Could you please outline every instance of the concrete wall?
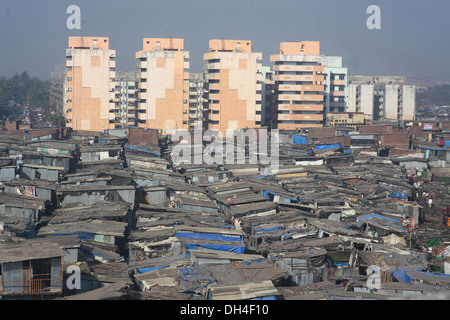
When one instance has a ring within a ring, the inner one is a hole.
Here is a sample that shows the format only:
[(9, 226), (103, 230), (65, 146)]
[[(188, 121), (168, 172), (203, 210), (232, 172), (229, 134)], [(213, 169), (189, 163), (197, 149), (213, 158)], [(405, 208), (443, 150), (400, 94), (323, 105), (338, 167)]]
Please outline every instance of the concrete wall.
[(414, 85), (404, 85), (403, 88), (403, 95), (402, 112), (402, 116), (401, 120), (407, 121), (408, 120), (414, 120), (415, 118), (416, 104), (415, 106), (416, 100), (416, 86)]
[(356, 98), (356, 93), (357, 85), (348, 85), (347, 89), (348, 95), (346, 104), (347, 108), (346, 111), (349, 112), (359, 112), (359, 110), (357, 110), (356, 103), (357, 99)]
[(398, 108), (399, 98), (398, 100), (399, 95), (398, 90), (399, 92), (399, 85), (386, 85), (385, 90), (385, 116), (383, 116), (387, 119), (398, 119)]
[(369, 115), (372, 116), (372, 120), (373, 118), (374, 98), (374, 89), (373, 85), (361, 85), (360, 90), (360, 98), (361, 96), (360, 103), (360, 109), (359, 111)]

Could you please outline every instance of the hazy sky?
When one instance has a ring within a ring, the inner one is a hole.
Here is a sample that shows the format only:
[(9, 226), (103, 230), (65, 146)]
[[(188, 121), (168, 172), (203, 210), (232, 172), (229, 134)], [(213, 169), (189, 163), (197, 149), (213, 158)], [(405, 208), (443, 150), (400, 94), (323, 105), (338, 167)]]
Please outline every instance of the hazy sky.
[[(117, 51), (116, 71), (135, 71), (135, 52), (142, 49), (142, 38), (147, 37), (165, 37), (184, 38), (185, 47), (191, 54), (191, 72), (201, 72), (203, 67), (203, 53), (207, 52), (209, 39), (218, 38), (252, 40), (252, 51), (263, 52), (263, 65), (270, 65), (269, 55), (279, 53), (279, 42), (313, 40), (321, 41), (321, 54), (342, 56), (350, 74), (381, 75), (403, 75), (411, 79), (424, 79), (450, 81), (450, 0), (222, 0), (166, 0), (162, 1), (142, 0), (119, 1), (91, 0), (87, 1), (43, 0), (0, 0), (0, 76), (9, 77), (14, 74), (26, 71), (32, 76), (48, 79), (52, 70), (63, 68), (68, 36), (109, 36), (111, 48)], [(81, 30), (69, 30), (65, 24), (70, 15), (65, 12), (69, 5), (78, 5), (81, 10)], [(381, 30), (369, 30), (365, 24), (370, 15), (366, 11), (370, 5), (378, 5), (381, 10)]]

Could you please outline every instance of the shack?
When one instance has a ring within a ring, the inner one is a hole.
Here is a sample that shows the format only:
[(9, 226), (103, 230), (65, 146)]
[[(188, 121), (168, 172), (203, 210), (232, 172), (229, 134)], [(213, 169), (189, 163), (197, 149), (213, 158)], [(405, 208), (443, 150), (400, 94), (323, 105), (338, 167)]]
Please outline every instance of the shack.
[(7, 299), (11, 296), (35, 296), (54, 295), (62, 293), (63, 279), (63, 261), (64, 252), (58, 244), (54, 243), (49, 243), (43, 245), (37, 241), (23, 241), (25, 242), (10, 244), (2, 244), (0, 247), (2, 254), (0, 255), (1, 277), (1, 284), (0, 293), (3, 299)]

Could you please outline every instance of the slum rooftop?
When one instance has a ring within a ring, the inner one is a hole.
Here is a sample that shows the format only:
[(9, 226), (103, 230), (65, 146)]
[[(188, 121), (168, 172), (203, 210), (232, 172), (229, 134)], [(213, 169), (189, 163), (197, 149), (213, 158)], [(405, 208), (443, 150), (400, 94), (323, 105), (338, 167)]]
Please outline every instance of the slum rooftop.
[[(427, 298), (436, 294), (447, 294), (450, 287), (448, 262), (449, 240), (441, 217), (450, 201), (446, 183), (450, 177), (446, 123), (433, 124), (413, 123), (404, 127), (390, 123), (356, 128), (326, 128), (279, 133), (279, 169), (273, 172), (258, 164), (175, 164), (155, 134), (146, 136), (134, 130), (112, 130), (101, 133), (53, 129), (33, 131), (25, 137), (20, 131), (0, 131), (0, 264), (2, 269), (0, 295), (3, 299), (44, 295), (50, 299), (147, 299), (216, 300), (283, 299), (287, 300), (320, 299), (331, 300)], [(36, 274), (40, 282), (39, 290), (31, 291), (31, 278), (16, 278), (25, 271), (27, 265), (55, 279), (67, 279), (70, 266), (81, 268), (82, 287), (78, 289), (69, 289), (64, 281), (49, 281), (44, 275)], [(376, 289), (368, 284), (368, 268), (379, 266), (382, 285)], [(248, 161), (249, 150), (241, 144), (234, 155), (245, 154)], [(434, 195), (431, 208), (423, 195), (425, 191)], [(170, 152), (177, 144), (172, 142), (166, 147)]]

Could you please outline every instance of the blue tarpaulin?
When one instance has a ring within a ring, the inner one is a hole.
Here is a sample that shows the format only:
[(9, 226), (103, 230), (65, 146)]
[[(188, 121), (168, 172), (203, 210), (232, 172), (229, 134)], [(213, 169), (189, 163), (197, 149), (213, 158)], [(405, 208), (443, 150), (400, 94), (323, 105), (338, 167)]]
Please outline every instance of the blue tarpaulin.
[(405, 270), (398, 270), (392, 273), (392, 277), (396, 279), (401, 282), (406, 283), (412, 283), (410, 275), (409, 277)]
[(262, 233), (266, 232), (275, 231), (283, 229), (283, 227), (281, 226), (275, 226), (271, 227), (265, 228), (260, 227), (254, 228), (254, 231), (258, 233)]
[(242, 236), (224, 235), (220, 234), (206, 233), (184, 232), (177, 232), (175, 237), (181, 238), (194, 239), (213, 240), (222, 241), (239, 242), (243, 242), (243, 240)]
[(141, 274), (146, 273), (152, 271), (158, 270), (170, 267), (170, 265), (168, 265), (164, 266), (153, 267), (145, 268), (139, 268), (138, 267), (137, 272)]
[(265, 190), (263, 196), (267, 199), (269, 199), (268, 195), (270, 194), (274, 196), (279, 196), (285, 198), (285, 203), (298, 202), (298, 199), (285, 196), (269, 190), (266, 191)]
[(293, 138), (293, 144), (300, 145), (306, 145), (307, 143), (307, 137), (299, 135), (294, 135)]
[(445, 140), (444, 142), (446, 147), (450, 147), (450, 140)]
[(393, 222), (400, 223), (402, 222), (400, 220), (392, 219), (381, 215), (375, 214), (373, 214), (371, 215), (364, 216), (358, 217), (359, 222), (360, 221), (362, 221), (376, 217)]
[(240, 247), (236, 246), (217, 244), (197, 243), (186, 243), (185, 245), (186, 249), (197, 250), (200, 248), (205, 248), (213, 250), (217, 250), (222, 251), (243, 254), (245, 250), (245, 246), (244, 245)]
[(341, 144), (328, 144), (326, 145), (317, 145), (315, 146), (315, 150), (322, 150), (326, 149), (337, 148), (341, 147)]
[(177, 269), (181, 276), (179, 283), (180, 287), (183, 288), (183, 292), (188, 293), (196, 293), (201, 292), (210, 284), (216, 283), (216, 280), (212, 276), (210, 272), (200, 266), (194, 266), (190, 267), (181, 267), (177, 268)]
[(400, 198), (408, 199), (408, 196), (405, 195), (401, 193), (397, 192), (394, 192), (390, 194), (391, 197)]
[(250, 299), (251, 300), (277, 300), (276, 297), (277, 296), (267, 296), (265, 297), (261, 297)]

